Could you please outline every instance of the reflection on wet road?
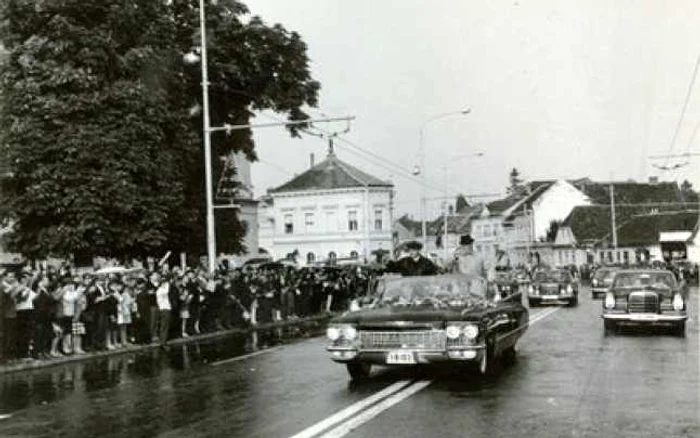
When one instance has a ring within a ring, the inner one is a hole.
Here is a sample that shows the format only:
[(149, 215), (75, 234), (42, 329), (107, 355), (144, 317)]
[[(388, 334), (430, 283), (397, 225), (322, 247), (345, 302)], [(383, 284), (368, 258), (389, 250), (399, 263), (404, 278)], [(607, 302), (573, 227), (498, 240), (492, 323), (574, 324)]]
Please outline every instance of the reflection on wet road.
[(261, 437), (368, 436), (520, 437), (524, 435), (582, 437), (692, 437), (699, 436), (700, 362), (698, 355), (698, 290), (693, 288), (686, 338), (634, 329), (605, 337), (600, 318), (600, 301), (591, 301), (586, 291), (582, 291), (580, 306), (552, 311), (548, 308), (532, 309), (532, 319), (537, 321), (520, 341), (517, 363), (501, 368), (492, 378), (481, 380), (456, 375), (453, 368), (378, 369), (368, 383), (350, 383), (344, 368), (329, 361), (321, 338), (303, 339), (251, 354), (251, 340), (241, 336), (210, 343), (185, 345), (137, 354), (126, 354), (24, 373), (0, 376), (0, 436), (134, 436), (241, 436)]

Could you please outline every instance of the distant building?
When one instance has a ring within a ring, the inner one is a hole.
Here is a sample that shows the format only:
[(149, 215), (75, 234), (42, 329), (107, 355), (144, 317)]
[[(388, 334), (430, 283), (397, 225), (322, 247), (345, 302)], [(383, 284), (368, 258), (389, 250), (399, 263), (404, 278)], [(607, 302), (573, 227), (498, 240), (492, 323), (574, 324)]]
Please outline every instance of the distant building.
[(573, 182), (593, 200), (593, 205), (575, 207), (559, 228), (548, 261), (554, 265), (590, 263), (634, 263), (638, 261), (661, 260), (665, 258), (686, 258), (696, 261), (700, 260), (697, 238), (698, 212), (689, 208), (677, 184), (672, 182), (656, 182), (645, 183), (625, 182), (612, 184), (615, 201), (615, 222), (616, 234), (612, 232), (611, 183), (593, 183), (589, 179)]
[(471, 233), (475, 241), (474, 248), (491, 264), (534, 264), (541, 263), (545, 257), (540, 248), (546, 248), (546, 236), (552, 222), (563, 221), (576, 206), (591, 204), (589, 197), (570, 182), (561, 179), (549, 181), (533, 181), (526, 184), (525, 194), (514, 194), (501, 200), (489, 203), (479, 217), (471, 222)]
[(274, 258), (282, 258), (291, 254), (298, 255), (297, 260), (301, 265), (331, 258), (355, 257), (370, 260), (373, 252), (380, 250), (391, 251), (394, 247), (392, 232), (394, 200), (394, 187), (392, 183), (378, 179), (339, 159), (331, 147), (325, 160), (317, 164), (312, 162), (310, 168), (279, 187), (269, 190), (260, 208), (259, 225), (259, 238), (263, 248), (272, 254)]

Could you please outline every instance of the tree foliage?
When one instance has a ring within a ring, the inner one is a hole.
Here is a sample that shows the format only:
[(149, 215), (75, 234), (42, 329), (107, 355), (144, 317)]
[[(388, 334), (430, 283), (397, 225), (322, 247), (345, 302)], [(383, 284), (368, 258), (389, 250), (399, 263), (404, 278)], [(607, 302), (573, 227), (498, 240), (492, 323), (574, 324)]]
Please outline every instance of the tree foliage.
[(552, 220), (546, 232), (545, 239), (546, 242), (553, 242), (556, 240), (556, 236), (560, 227), (562, 222), (558, 220)]
[(510, 195), (521, 196), (525, 193), (526, 189), (524, 182), (517, 168), (513, 168), (509, 174), (509, 185), (506, 190), (507, 194)]
[[(183, 55), (199, 48), (198, 0), (163, 1), (149, 0), (39, 0), (7, 0), (2, 4), (3, 24), (0, 36), (7, 52), (0, 67), (2, 158), (12, 177), (3, 184), (0, 212), (15, 224), (10, 240), (12, 248), (31, 257), (69, 254), (88, 257), (93, 255), (136, 256), (169, 250), (202, 253), (204, 248), (204, 191), (201, 114), (192, 115), (192, 106), (201, 103), (200, 65), (185, 65)], [(248, 124), (255, 110), (269, 109), (287, 114), (290, 119), (305, 119), (304, 105), (315, 105), (319, 85), (311, 78), (305, 46), (299, 35), (278, 25), (269, 26), (256, 16), (246, 20), (247, 8), (237, 1), (221, 0), (207, 5), (211, 125)], [(218, 156), (241, 150), (253, 161), (256, 157), (250, 131), (236, 131), (235, 135), (213, 134), (215, 179), (221, 171)], [(217, 216), (221, 248), (239, 252), (245, 228), (233, 210)]]
[(469, 206), (469, 204), (465, 196), (461, 194), (459, 194), (456, 199), (456, 205), (455, 209), (458, 213)]

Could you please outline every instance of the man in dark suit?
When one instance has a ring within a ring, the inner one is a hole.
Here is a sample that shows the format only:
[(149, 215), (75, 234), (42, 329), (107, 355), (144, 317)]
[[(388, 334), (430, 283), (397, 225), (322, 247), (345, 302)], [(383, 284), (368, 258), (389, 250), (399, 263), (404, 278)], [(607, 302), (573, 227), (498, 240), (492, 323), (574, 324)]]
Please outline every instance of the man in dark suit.
[(399, 273), (404, 276), (411, 276), (434, 275), (438, 274), (438, 267), (429, 259), (421, 255), (420, 251), (422, 247), (422, 244), (416, 241), (411, 241), (406, 244), (406, 249), (409, 251), (409, 255), (398, 260), (390, 262), (387, 266), (387, 271)]

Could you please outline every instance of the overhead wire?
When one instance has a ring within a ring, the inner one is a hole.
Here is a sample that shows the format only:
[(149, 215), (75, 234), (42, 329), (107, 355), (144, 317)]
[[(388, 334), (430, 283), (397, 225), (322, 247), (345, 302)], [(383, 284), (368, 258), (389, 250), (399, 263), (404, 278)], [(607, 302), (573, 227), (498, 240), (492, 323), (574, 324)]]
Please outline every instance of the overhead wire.
[[(688, 106), (692, 93), (700, 64), (700, 56), (698, 56), (693, 72), (693, 74), (688, 88), (686, 92), (684, 103), (679, 120), (678, 121), (672, 138), (668, 148), (667, 155), (671, 155), (672, 152), (675, 146), (676, 140), (686, 114)], [(664, 162), (663, 167), (667, 167), (670, 158), (667, 157)]]
[[(340, 142), (350, 147), (343, 147), (335, 143), (335, 145), (346, 151), (351, 153), (375, 165), (398, 175), (419, 184), (437, 191), (444, 192), (445, 188), (444, 184), (437, 183), (433, 181), (419, 177), (410, 170), (403, 167), (343, 137), (338, 137), (334, 133), (314, 125), (312, 129), (319, 131), (328, 136), (332, 136)], [(284, 122), (284, 120), (266, 113), (259, 113), (264, 117), (280, 122)], [(448, 186), (448, 191), (458, 194), (463, 192), (454, 187)], [(305, 133), (318, 137), (319, 135), (312, 132), (308, 132), (308, 129), (300, 129)], [(362, 155), (350, 148), (356, 149), (367, 156)], [(464, 194), (465, 197), (475, 197), (476, 195), (472, 196)]]

